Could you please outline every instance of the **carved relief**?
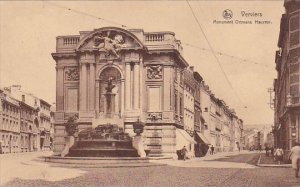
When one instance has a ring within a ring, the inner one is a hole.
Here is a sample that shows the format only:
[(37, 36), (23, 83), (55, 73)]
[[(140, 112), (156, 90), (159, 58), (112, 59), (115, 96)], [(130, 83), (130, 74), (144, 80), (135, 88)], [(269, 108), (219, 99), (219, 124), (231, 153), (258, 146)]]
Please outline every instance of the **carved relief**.
[(70, 68), (66, 70), (65, 75), (65, 80), (70, 81), (75, 81), (79, 80), (79, 69), (77, 68)]
[(162, 79), (162, 65), (150, 65), (152, 66), (147, 66), (147, 78), (150, 79)]
[(162, 113), (160, 112), (149, 112), (147, 116), (147, 119), (152, 121), (161, 120), (162, 120)]
[(105, 57), (109, 57), (120, 58), (119, 53), (119, 52), (122, 48), (126, 47), (125, 42), (125, 41), (122, 35), (117, 33), (115, 34), (113, 34), (109, 31), (105, 32), (103, 32), (98, 35), (94, 37), (94, 48), (100, 51), (104, 51), (105, 53)]

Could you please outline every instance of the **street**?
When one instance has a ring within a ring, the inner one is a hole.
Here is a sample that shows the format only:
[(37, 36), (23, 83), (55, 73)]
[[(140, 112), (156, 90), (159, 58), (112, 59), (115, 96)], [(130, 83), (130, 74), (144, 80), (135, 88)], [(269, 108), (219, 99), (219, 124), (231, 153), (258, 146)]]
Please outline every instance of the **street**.
[(174, 187), (185, 186), (228, 186), (232, 187), (247, 186), (300, 186), (300, 179), (295, 179), (291, 168), (256, 167), (255, 165), (258, 159), (259, 155), (264, 153), (255, 153), (241, 152), (241, 153), (217, 156), (206, 159), (196, 159), (185, 161), (171, 161), (165, 166), (139, 167), (123, 168), (68, 168), (52, 167), (47, 164), (33, 161), (37, 157), (47, 153), (31, 153), (12, 155), (1, 155), (1, 184), (4, 186), (118, 186), (122, 187), (159, 186), (163, 187), (170, 186)]

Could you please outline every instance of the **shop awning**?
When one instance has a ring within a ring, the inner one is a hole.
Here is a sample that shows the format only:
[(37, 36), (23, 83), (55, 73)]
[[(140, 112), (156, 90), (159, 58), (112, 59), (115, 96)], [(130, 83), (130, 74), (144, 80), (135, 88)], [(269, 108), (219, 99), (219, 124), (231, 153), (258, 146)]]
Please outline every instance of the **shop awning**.
[(204, 135), (198, 132), (196, 132), (196, 134), (205, 144), (209, 145), (210, 143)]
[(202, 124), (204, 124), (206, 122), (204, 118), (201, 116), (200, 119)]
[(195, 144), (197, 143), (185, 130), (181, 129), (176, 129), (176, 149), (180, 149), (184, 146), (189, 147), (190, 144)]
[(185, 130), (179, 129), (179, 131), (185, 138), (187, 140), (192, 144), (196, 144), (197, 143)]

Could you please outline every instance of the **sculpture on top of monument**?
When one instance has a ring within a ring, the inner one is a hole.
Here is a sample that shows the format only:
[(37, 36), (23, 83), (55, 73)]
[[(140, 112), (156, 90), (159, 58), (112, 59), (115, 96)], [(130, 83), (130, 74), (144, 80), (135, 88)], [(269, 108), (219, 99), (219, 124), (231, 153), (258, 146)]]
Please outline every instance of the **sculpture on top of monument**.
[(117, 58), (121, 58), (120, 57), (118, 53), (122, 47), (123, 48), (126, 47), (124, 39), (122, 35), (118, 34), (117, 34), (113, 37), (110, 36), (110, 31), (109, 33), (108, 31), (106, 36), (102, 34), (99, 36), (95, 36), (94, 41), (94, 48), (98, 49), (100, 51), (105, 51), (105, 56), (108, 57), (112, 55)]

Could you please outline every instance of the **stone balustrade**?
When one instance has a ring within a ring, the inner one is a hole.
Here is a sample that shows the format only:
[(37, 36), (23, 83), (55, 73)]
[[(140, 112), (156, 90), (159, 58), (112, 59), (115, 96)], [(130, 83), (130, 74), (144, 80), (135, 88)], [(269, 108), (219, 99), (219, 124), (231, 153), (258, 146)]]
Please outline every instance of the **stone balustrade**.
[(57, 37), (57, 46), (56, 44), (57, 48), (57, 51), (70, 51), (74, 50), (76, 46), (79, 42), (80, 38), (79, 36), (61, 36)]
[(172, 32), (156, 32), (152, 33), (145, 33), (144, 36), (144, 43), (150, 50), (159, 48), (160, 49), (175, 49), (179, 51), (180, 52), (182, 52), (182, 49), (180, 41), (175, 38), (175, 34)]
[[(175, 34), (172, 32), (153, 32), (149, 33), (145, 33), (144, 36), (144, 45), (146, 45), (150, 50), (153, 49), (174, 49), (180, 51), (178, 52), (182, 52), (182, 49), (181, 42), (175, 38)], [(57, 52), (71, 52), (75, 50), (76, 46), (79, 42), (80, 40), (80, 36), (58, 36), (56, 39), (56, 43), (57, 49), (56, 47)]]

